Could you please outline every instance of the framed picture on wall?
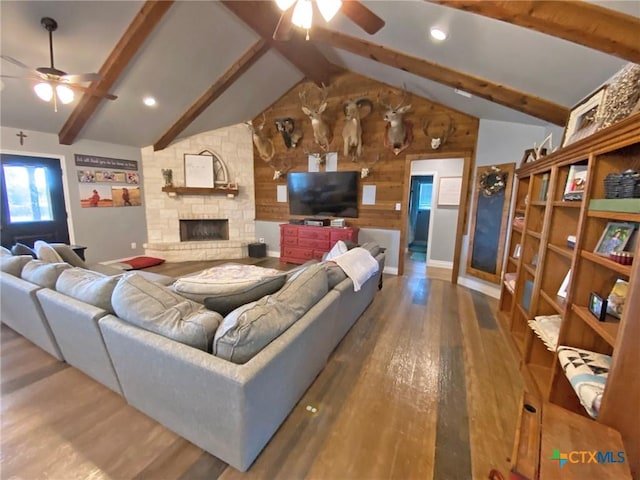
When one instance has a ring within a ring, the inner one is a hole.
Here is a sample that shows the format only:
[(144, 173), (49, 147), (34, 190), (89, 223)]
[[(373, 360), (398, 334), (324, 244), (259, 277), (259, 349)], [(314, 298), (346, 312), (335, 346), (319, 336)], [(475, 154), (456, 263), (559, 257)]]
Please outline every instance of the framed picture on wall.
[(440, 177), (439, 180), (437, 202), (438, 206), (459, 206), (460, 198), (462, 183), (462, 177)]
[(214, 157), (210, 155), (192, 154), (184, 154), (185, 176), (185, 187), (213, 188), (215, 184), (214, 171)]

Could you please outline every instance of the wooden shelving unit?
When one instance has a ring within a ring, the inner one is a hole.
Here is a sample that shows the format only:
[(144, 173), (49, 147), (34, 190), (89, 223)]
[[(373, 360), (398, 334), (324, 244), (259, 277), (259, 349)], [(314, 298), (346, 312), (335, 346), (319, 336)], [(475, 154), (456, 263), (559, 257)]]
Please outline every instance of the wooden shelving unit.
[[(640, 363), (640, 240), (631, 246), (636, 260), (633, 265), (623, 265), (594, 252), (609, 222), (622, 222), (640, 224), (640, 213), (630, 213), (621, 206), (617, 212), (615, 202), (604, 210), (589, 210), (590, 199), (605, 199), (604, 180), (608, 174), (629, 169), (640, 170), (640, 113), (619, 123), (523, 167), (516, 171), (516, 199), (512, 217), (524, 217), (524, 223), (509, 229), (508, 255), (503, 278), (500, 302), (500, 316), (519, 354), (523, 372), (529, 390), (536, 393), (540, 398), (582, 415), (587, 415), (566, 377), (555, 352), (549, 350), (528, 325), (528, 321), (539, 315), (559, 315), (561, 319), (558, 345), (565, 345), (610, 355), (612, 360), (597, 421), (620, 430), (633, 471), (640, 469), (640, 424), (637, 420), (637, 408), (640, 403), (640, 382), (637, 374)], [(606, 299), (618, 279), (628, 281), (630, 286), (621, 319), (608, 315), (604, 322), (600, 321), (588, 310), (590, 292)], [(572, 165), (587, 165), (587, 181), (582, 200), (565, 202), (563, 196)], [(565, 298), (558, 296), (559, 287), (570, 271), (570, 278)], [(515, 279), (515, 288), (511, 291), (506, 284), (506, 278)], [(567, 236), (575, 236), (575, 248), (569, 248)], [(516, 249), (522, 253), (518, 256), (513, 255)]]
[(170, 195), (230, 195), (237, 196), (239, 192), (239, 188), (213, 188), (191, 187), (187, 187), (163, 186), (162, 191), (167, 193)]

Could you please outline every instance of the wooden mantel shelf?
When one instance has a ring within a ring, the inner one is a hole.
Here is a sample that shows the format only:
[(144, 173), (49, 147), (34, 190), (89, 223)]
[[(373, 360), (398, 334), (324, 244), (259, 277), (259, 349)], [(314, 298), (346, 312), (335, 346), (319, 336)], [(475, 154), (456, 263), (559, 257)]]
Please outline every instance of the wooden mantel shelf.
[(162, 191), (167, 193), (171, 196), (176, 195), (230, 195), (237, 196), (239, 192), (239, 188), (214, 188), (192, 187), (187, 187), (163, 186)]

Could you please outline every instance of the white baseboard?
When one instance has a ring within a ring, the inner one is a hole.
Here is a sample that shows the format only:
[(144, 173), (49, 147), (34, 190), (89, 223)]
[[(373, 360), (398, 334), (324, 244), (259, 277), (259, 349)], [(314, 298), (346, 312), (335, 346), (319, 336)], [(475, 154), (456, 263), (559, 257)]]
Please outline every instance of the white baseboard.
[(385, 266), (383, 273), (387, 274), (396, 275), (397, 277), (398, 273), (398, 268), (396, 267)]
[(491, 297), (498, 299), (500, 298), (500, 290), (498, 286), (493, 287), (467, 277), (459, 276), (458, 280), (458, 284), (466, 287), (480, 292)]
[(452, 270), (453, 268), (453, 262), (428, 259), (427, 262), (427, 267), (444, 268)]

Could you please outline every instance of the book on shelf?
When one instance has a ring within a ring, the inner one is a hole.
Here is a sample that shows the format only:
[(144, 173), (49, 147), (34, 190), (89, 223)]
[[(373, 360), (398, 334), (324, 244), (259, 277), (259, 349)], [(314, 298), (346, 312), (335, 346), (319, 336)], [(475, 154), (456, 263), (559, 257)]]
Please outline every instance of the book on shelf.
[(534, 283), (530, 280), (526, 280), (524, 286), (521, 304), (525, 311), (529, 312), (531, 301), (533, 291), (533, 287)]
[(615, 317), (620, 318), (623, 312), (625, 300), (627, 296), (629, 287), (629, 283), (622, 279), (617, 279), (607, 299), (607, 313)]
[(564, 279), (557, 293), (558, 298), (559, 297), (566, 298), (567, 294), (567, 292), (570, 280), (571, 270), (569, 270)]
[(542, 177), (541, 187), (539, 195), (539, 200), (544, 201), (548, 200), (547, 199), (549, 183), (549, 177), (550, 177), (549, 173), (545, 173)]
[(585, 190), (587, 178), (587, 165), (571, 165), (569, 171), (563, 195), (563, 201), (581, 201)]

